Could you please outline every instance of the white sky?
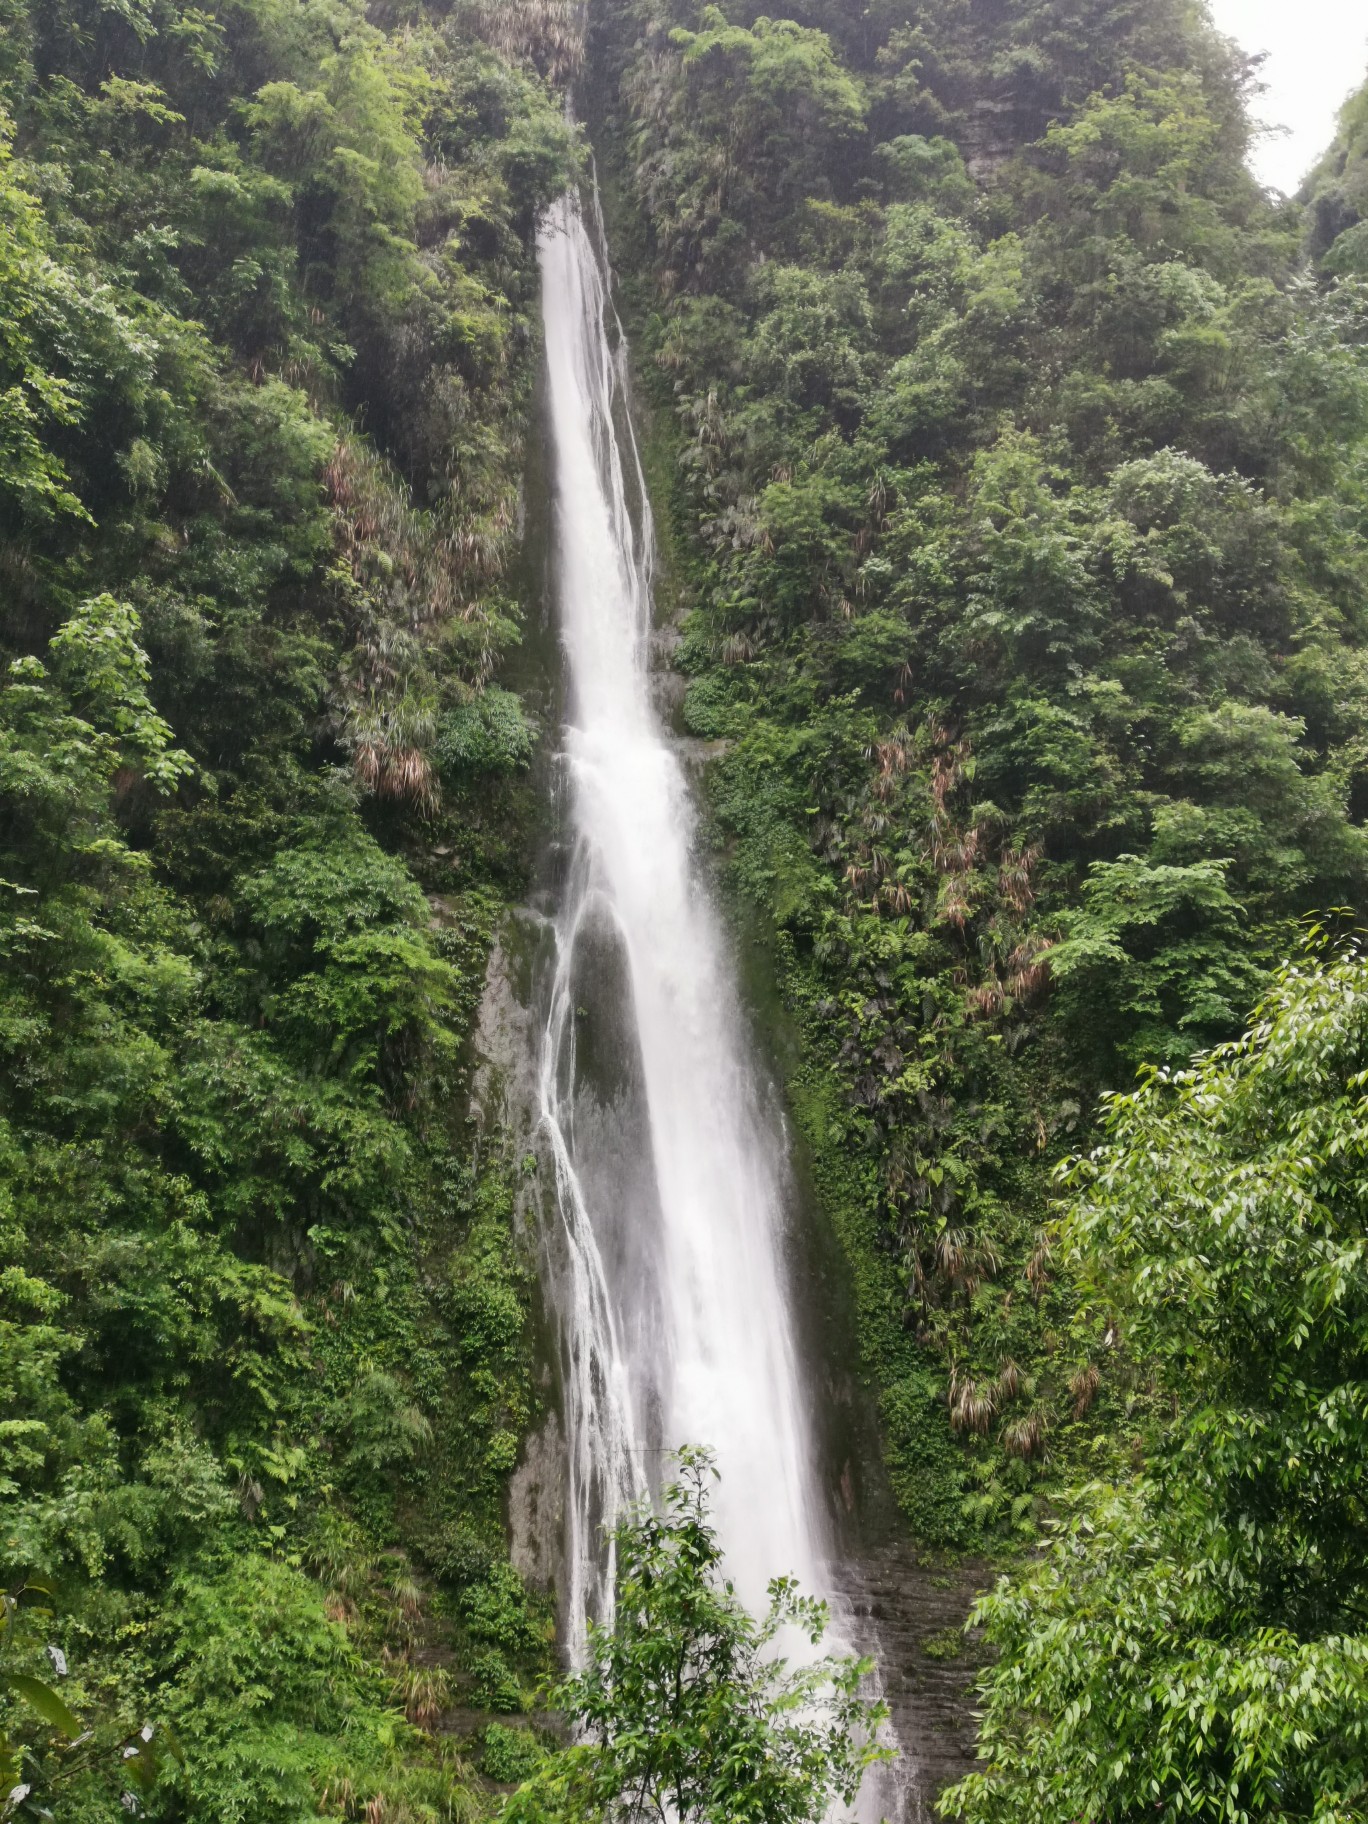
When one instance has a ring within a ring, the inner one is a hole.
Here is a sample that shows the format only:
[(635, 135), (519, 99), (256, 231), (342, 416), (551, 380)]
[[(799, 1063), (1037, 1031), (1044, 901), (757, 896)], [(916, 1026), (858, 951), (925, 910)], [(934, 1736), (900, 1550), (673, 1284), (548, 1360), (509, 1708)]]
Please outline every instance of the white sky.
[(1333, 137), (1336, 114), (1347, 95), (1368, 77), (1368, 0), (1210, 0), (1217, 26), (1253, 52), (1269, 52), (1261, 75), (1267, 91), (1255, 100), (1255, 115), (1265, 123), (1289, 128), (1286, 137), (1265, 140), (1256, 146), (1253, 163), (1262, 182), (1291, 193)]

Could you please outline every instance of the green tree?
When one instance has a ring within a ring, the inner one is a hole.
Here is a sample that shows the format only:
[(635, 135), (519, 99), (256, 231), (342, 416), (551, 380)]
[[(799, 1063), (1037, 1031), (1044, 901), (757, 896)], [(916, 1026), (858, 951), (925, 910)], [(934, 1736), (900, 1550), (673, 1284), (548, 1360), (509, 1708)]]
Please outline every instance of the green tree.
[(1347, 99), (1340, 113), (1336, 138), (1308, 180), (1311, 249), (1320, 257), (1326, 272), (1347, 275), (1368, 273), (1368, 119), (1368, 82)]
[(1128, 1358), (1152, 1383), (1165, 1418), (1136, 1433), (1146, 1464), (1134, 1483), (1081, 1490), (1038, 1567), (1003, 1581), (977, 1608), (995, 1659), (982, 1681), (984, 1767), (942, 1799), (944, 1814), (978, 1823), (1136, 1818), (1349, 1824), (1368, 1806), (1368, 1517), (1362, 1472), (1368, 1441), (1368, 958), (1358, 944), (1332, 954), (1321, 945), (1280, 969), (1248, 1032), (1175, 1075), (1153, 1070), (1135, 1093), (1108, 1102), (1104, 1143), (1065, 1174), (1074, 1197), (1059, 1242), (1083, 1285), (1095, 1359), (1117, 1375)]
[[(68, 1678), (67, 1654), (51, 1639), (53, 1587), (44, 1579), (28, 1576), (0, 1592), (0, 1820), (31, 1820), (33, 1824), (45, 1824), (55, 1816), (50, 1806), (70, 1799), (72, 1789), (103, 1760), (122, 1785), (125, 1809), (138, 1810), (137, 1797), (152, 1790), (169, 1759), (184, 1763), (178, 1740), (168, 1727), (146, 1723), (123, 1740), (110, 1730), (104, 1718), (84, 1719), (75, 1714), (56, 1687)], [(38, 1649), (44, 1632), (50, 1632), (44, 1651)], [(41, 1664), (42, 1677), (25, 1667)]]
[(48, 235), (35, 198), (15, 181), (12, 149), (13, 123), (0, 109), (0, 511), (12, 525), (64, 515), (83, 516), (83, 506), (69, 488), (64, 465), (51, 443), (54, 429), (74, 423), (80, 404), (69, 379), (55, 369), (54, 353), (60, 339), (66, 296), (75, 278), (52, 261)]
[(1116, 1078), (1115, 1054), (1119, 1051), (1124, 1077), (1151, 1060), (1181, 1063), (1191, 1054), (1193, 1039), (1229, 1031), (1256, 984), (1256, 972), (1242, 952), (1238, 907), (1226, 887), (1227, 861), (1205, 860), (1186, 867), (1155, 865), (1125, 854), (1114, 863), (1095, 863), (1082, 889), (1083, 906), (1069, 918), (1066, 937), (1048, 955), (1061, 1006), (1083, 1032), (1094, 1027), (1094, 1056), (1103, 1081)]
[(617, 1528), (617, 1602), (613, 1625), (591, 1630), (588, 1664), (559, 1687), (551, 1701), (586, 1739), (555, 1758), (508, 1802), (503, 1824), (554, 1824), (558, 1821), (677, 1819), (680, 1824), (779, 1824), (824, 1818), (837, 1797), (851, 1804), (868, 1768), (888, 1756), (876, 1739), (885, 1707), (859, 1694), (873, 1662), (846, 1656), (812, 1657), (828, 1623), (826, 1605), (801, 1595), (788, 1577), (772, 1581), (768, 1613), (758, 1621), (740, 1603), (725, 1573), (708, 1506), (708, 1483), (714, 1472), (706, 1452), (684, 1451), (680, 1458), (680, 1480), (664, 1491), (660, 1513), (645, 1503)]

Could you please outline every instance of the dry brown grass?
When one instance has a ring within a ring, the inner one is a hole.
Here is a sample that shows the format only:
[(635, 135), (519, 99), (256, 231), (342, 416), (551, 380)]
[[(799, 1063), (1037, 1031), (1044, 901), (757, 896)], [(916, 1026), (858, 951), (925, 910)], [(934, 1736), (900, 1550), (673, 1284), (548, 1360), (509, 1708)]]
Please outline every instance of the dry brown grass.
[(395, 1676), (393, 1684), (395, 1695), (409, 1721), (419, 1728), (430, 1730), (444, 1712), (451, 1707), (454, 1696), (454, 1682), (451, 1674), (444, 1666), (408, 1663)]
[(1037, 1456), (1043, 1451), (1048, 1429), (1045, 1417), (1039, 1410), (1033, 1410), (1003, 1425), (999, 1435), (999, 1441), (1006, 1454), (1027, 1460)]
[(1083, 1417), (1092, 1405), (1100, 1384), (1100, 1370), (1091, 1361), (1073, 1375), (1067, 1385), (1073, 1404), (1073, 1416), (1077, 1419)]
[(956, 1369), (951, 1377), (949, 1410), (951, 1426), (955, 1430), (977, 1436), (987, 1436), (996, 1410), (995, 1391), (991, 1385), (983, 1385), (968, 1376), (961, 1377)]
[(582, 0), (470, 0), (462, 9), (462, 16), (482, 39), (510, 59), (530, 61), (559, 88), (579, 74), (584, 58), (585, 8)]

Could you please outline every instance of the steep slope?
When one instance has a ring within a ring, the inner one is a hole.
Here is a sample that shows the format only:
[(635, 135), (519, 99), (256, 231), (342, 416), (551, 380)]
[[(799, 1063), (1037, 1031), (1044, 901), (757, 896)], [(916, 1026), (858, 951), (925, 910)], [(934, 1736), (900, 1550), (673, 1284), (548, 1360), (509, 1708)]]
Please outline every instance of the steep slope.
[(1246, 173), (1248, 67), (1195, 6), (1106, 0), (803, 8), (794, 20), (665, 0), (606, 0), (591, 45), (600, 140), (609, 151), (658, 411), (656, 470), (670, 489), (677, 561), (692, 611), (680, 650), (689, 729), (725, 746), (711, 773), (715, 824), (735, 890), (754, 907), (802, 1040), (790, 1091), (858, 1285), (866, 1358), (880, 1388), (889, 1460), (907, 1518), (922, 1538), (960, 1546), (1033, 1528), (1049, 1488), (1106, 1449), (1125, 1462), (1144, 1381), (1074, 1341), (1046, 1230), (1053, 1162), (1087, 1142), (1099, 1094), (1233, 1032), (1305, 913), (1362, 903), (1367, 865), (1364, 453), (1367, 402), (1362, 305), (1350, 284), (1304, 282), (1299, 211), (1270, 204)]
[[(531, 1409), (527, 1268), (510, 1235), (512, 1163), (490, 1135), (477, 1166), (464, 1125), (467, 1033), (499, 904), (519, 887), (531, 730), (516, 698), (488, 684), (518, 625), (507, 582), (536, 355), (534, 223), (573, 165), (572, 141), (526, 37), (490, 48), (479, 15), (413, 8), (369, 18), (357, 0), (256, 0), (207, 10), (167, 0), (71, 4), (5, 8), (0, 196), (0, 531), (7, 680), (0, 698), (0, 1158), (4, 1584), (28, 1592), (3, 1643), (7, 1672), (51, 1678), (44, 1642), (65, 1649), (64, 1701), (95, 1737), (64, 1750), (60, 1713), (5, 1699), (6, 1781), (30, 1810), (106, 1818), (141, 1777), (148, 1814), (190, 1818), (449, 1817), (472, 1802), (473, 1771), (426, 1730), (458, 1700), (495, 1713), (521, 1708), (520, 1674), (545, 1663), (550, 1628), (505, 1562), (501, 1495)], [(519, 1737), (494, 1735), (488, 1771), (516, 1772)], [(148, 1722), (153, 1745), (120, 1752)]]

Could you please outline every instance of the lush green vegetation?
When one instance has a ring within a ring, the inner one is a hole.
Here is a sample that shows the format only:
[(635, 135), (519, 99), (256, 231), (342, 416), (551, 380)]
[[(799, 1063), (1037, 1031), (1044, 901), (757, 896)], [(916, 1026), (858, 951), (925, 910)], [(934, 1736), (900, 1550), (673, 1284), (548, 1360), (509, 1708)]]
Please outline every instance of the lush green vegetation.
[(889, 1756), (876, 1740), (887, 1711), (859, 1694), (872, 1662), (848, 1656), (815, 1657), (829, 1618), (825, 1604), (802, 1596), (790, 1578), (772, 1582), (768, 1614), (760, 1621), (744, 1610), (727, 1579), (708, 1506), (708, 1482), (714, 1472), (706, 1451), (682, 1452), (678, 1482), (663, 1490), (658, 1513), (648, 1502), (617, 1528), (618, 1604), (612, 1627), (592, 1630), (588, 1664), (559, 1687), (552, 1701), (585, 1739), (552, 1758), (512, 1799), (502, 1815), (507, 1824), (550, 1824), (608, 1818), (628, 1824), (671, 1818), (690, 1824), (820, 1824), (837, 1800), (852, 1804), (867, 1770)]
[(1075, 1294), (1048, 1232), (1051, 1166), (1087, 1134), (1101, 1093), (1233, 1035), (1310, 910), (1362, 903), (1368, 859), (1368, 661), (1363, 610), (1368, 573), (1368, 314), (1354, 272), (1362, 194), (1361, 97), (1317, 183), (1319, 221), (1260, 193), (1245, 169), (1251, 70), (1186, 0), (1030, 0), (1023, 4), (801, 5), (789, 20), (683, 0), (608, 0), (592, 45), (601, 139), (612, 149), (620, 262), (639, 269), (634, 294), (683, 590), (693, 605), (680, 652), (689, 729), (726, 744), (711, 773), (714, 819), (730, 880), (769, 943), (799, 1037), (792, 1096), (853, 1271), (896, 1491), (921, 1537), (957, 1545), (1035, 1528), (1047, 1493), (1085, 1470), (1101, 1437), (1122, 1461), (1140, 1444), (1132, 1389), (1069, 1322)]
[(1314, 954), (1281, 969), (1248, 1034), (1180, 1073), (1150, 1072), (1136, 1091), (1108, 1102), (1104, 1143), (1068, 1171), (1073, 1195), (1060, 1242), (1086, 1296), (1086, 1319), (1103, 1354), (1123, 1353), (1152, 1376), (1168, 1413), (1150, 1432), (1143, 1473), (1123, 1485), (1083, 1489), (1039, 1566), (985, 1598), (978, 1611), (1000, 1656), (984, 1680), (983, 1769), (946, 1798), (947, 1813), (978, 1821), (1143, 1816), (1166, 1820), (1353, 1820), (1368, 1803), (1368, 1534), (1362, 1467), (1368, 1428), (1368, 1243), (1363, 1216), (1368, 1154), (1368, 963), (1358, 948), (1336, 957)]
[[(477, 1803), (477, 1776), (431, 1725), (455, 1704), (515, 1712), (547, 1653), (548, 1625), (504, 1557), (502, 1491), (532, 1407), (525, 1267), (512, 1238), (510, 1168), (492, 1134), (476, 1171), (465, 1129), (467, 1038), (498, 907), (518, 885), (531, 733), (514, 697), (484, 689), (518, 627), (507, 582), (535, 353), (534, 220), (570, 172), (575, 151), (551, 87), (565, 52), (529, 12), (523, 40), (492, 43), (474, 9), (365, 8), (356, 0), (15, 4), (0, 27), (0, 559), (6, 592), (0, 726), (0, 1475), (6, 1790), (4, 1810), (107, 1818), (143, 1772), (147, 1815), (201, 1820), (454, 1817)], [(129, 1750), (145, 1723), (189, 1754)]]
[(1368, 272), (1368, 231), (1364, 225), (1368, 217), (1368, 82), (1344, 104), (1336, 140), (1310, 178), (1304, 194), (1310, 209), (1310, 249), (1327, 275), (1361, 277)]
[[(684, 624), (685, 725), (716, 744), (709, 805), (728, 884), (767, 946), (797, 1040), (789, 1093), (850, 1270), (894, 1488), (920, 1539), (958, 1547), (1036, 1536), (1053, 1501), (1066, 1516), (1036, 1569), (987, 1598), (986, 1768), (953, 1801), (965, 1817), (1363, 1815), (1363, 960), (1351, 950), (1280, 967), (1309, 911), (1363, 907), (1368, 861), (1368, 89), (1297, 202), (1264, 197), (1245, 171), (1251, 71), (1187, 0), (797, 0), (783, 19), (741, 0), (595, 0), (586, 86), (637, 336)], [(807, 1818), (862, 1770), (851, 1668), (781, 1678), (765, 1659), (778, 1625), (821, 1621), (783, 1585), (769, 1623), (752, 1622), (721, 1586), (700, 1478), (622, 1534), (623, 1619), (557, 1699), (592, 1740), (551, 1763), (520, 1713), (548, 1661), (550, 1620), (506, 1560), (502, 1497), (537, 1398), (507, 1149), (467, 1131), (471, 1026), (500, 909), (522, 889), (537, 730), (498, 670), (518, 641), (518, 498), (536, 362), (534, 225), (579, 156), (559, 99), (582, 54), (572, 0), (0, 0), (0, 1594), (0, 1816), (103, 1818), (127, 1802), (185, 1823), (471, 1817), (523, 1778), (515, 1817), (595, 1815), (659, 1799), (683, 1814)], [(660, 1686), (667, 1653), (689, 1669), (687, 1701)]]

